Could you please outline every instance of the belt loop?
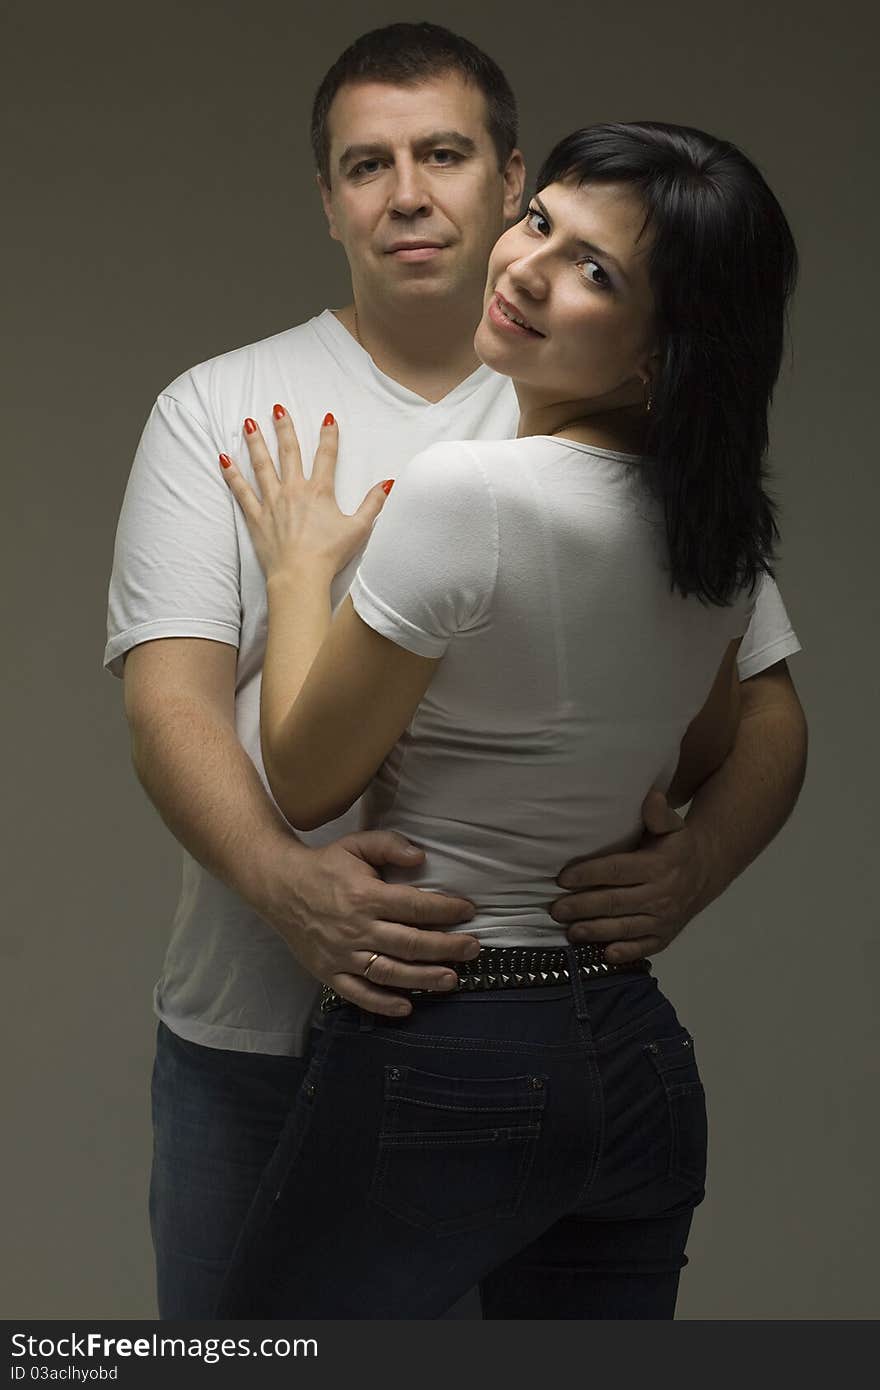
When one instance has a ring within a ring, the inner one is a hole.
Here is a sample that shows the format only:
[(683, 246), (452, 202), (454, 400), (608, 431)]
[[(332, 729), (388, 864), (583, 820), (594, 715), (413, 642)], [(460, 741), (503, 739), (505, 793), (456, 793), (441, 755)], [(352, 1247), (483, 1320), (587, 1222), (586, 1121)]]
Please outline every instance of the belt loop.
[(373, 1031), (375, 1024), (375, 1015), (361, 1008), (359, 1011), (359, 1031), (363, 1033)]
[(575, 1004), (576, 1015), (579, 1022), (589, 1022), (589, 1014), (580, 966), (575, 948), (569, 944), (564, 949), (568, 965), (569, 977)]

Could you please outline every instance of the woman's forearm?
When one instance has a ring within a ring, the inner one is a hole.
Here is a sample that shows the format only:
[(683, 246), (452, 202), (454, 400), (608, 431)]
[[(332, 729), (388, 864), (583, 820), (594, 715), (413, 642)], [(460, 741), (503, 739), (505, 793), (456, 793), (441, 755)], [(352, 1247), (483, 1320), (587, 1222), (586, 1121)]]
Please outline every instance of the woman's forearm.
[(268, 610), (268, 637), (262, 678), (260, 711), (261, 741), (264, 762), (271, 781), (283, 758), (283, 729), (331, 623), (330, 586), (333, 576), (315, 564), (308, 570), (290, 570), (270, 578), (267, 584)]

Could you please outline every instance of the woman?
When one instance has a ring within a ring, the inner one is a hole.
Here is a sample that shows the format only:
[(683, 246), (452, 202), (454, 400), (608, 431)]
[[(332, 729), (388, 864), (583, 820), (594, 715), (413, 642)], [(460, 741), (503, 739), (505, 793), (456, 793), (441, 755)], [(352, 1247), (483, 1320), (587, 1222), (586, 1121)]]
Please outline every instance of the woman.
[[(308, 1073), (244, 1229), (218, 1316), (435, 1317), (479, 1281), (485, 1317), (672, 1317), (692, 1211), (704, 1194), (705, 1104), (691, 1040), (643, 964), (608, 966), (599, 947), (572, 947), (547, 912), (559, 859), (593, 849), (633, 844), (644, 794), (654, 784), (680, 805), (726, 756), (737, 722), (736, 648), (748, 622), (754, 581), (770, 564), (776, 524), (761, 483), (769, 407), (797, 259), (785, 216), (756, 169), (733, 146), (684, 127), (642, 124), (595, 126), (564, 139), (547, 158), (526, 216), (500, 239), (492, 255), (476, 348), (483, 361), (514, 379), (522, 413), (518, 440), (435, 446), (411, 463), (383, 511), (388, 484), (373, 489), (353, 518), (340, 514), (332, 494), (337, 424), (328, 416), (310, 478), (304, 478), (290, 418), (275, 407), (281, 479), (255, 426), (246, 435), (261, 499), (226, 456), (220, 458), (267, 575), (270, 620), (261, 709), (263, 757), (275, 797), (295, 827), (314, 828), (367, 792), (369, 825), (392, 825), (427, 850), (420, 885), (452, 888), (475, 903), (479, 958), (439, 974), (435, 993), (400, 998), (395, 1020), (364, 1013), (329, 989)], [(329, 581), (362, 546), (383, 509), (348, 599), (330, 623)], [(363, 974), (381, 981), (382, 958), (364, 952)]]

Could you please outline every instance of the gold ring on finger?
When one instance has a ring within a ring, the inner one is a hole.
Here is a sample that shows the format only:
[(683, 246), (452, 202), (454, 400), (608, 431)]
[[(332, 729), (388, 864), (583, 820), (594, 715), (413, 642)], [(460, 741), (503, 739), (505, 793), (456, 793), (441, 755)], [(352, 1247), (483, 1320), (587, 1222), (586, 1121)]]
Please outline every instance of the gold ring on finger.
[(376, 952), (373, 952), (364, 968), (363, 973), (364, 977), (369, 977), (369, 971), (378, 958), (380, 953)]

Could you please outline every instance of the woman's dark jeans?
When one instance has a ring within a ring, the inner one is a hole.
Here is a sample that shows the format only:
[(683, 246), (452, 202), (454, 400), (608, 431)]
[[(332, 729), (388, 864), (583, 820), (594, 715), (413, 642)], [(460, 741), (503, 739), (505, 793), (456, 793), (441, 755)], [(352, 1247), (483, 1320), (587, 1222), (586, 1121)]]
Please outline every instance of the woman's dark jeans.
[(693, 1208), (703, 1197), (706, 1157), (705, 1101), (691, 1040), (650, 974), (626, 974), (550, 987), (418, 998), (408, 1019), (389, 1020), (346, 1006), (327, 1014), (296, 1101), (248, 1216), (214, 1315), (223, 1318), (437, 1318), (478, 1282), (485, 1318), (672, 1318)]

